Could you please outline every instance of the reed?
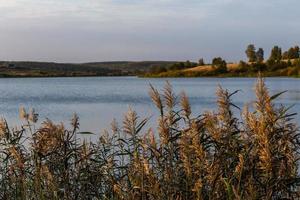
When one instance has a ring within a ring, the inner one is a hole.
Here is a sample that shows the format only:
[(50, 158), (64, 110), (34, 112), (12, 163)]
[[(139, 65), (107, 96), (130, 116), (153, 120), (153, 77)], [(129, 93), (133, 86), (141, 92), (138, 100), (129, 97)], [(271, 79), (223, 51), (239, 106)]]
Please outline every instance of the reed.
[[(116, 120), (112, 122), (110, 131), (106, 130), (95, 142), (90, 142), (79, 140), (79, 117), (75, 114), (70, 123), (72, 128), (68, 129), (62, 124), (56, 124), (49, 120), (44, 121), (40, 127), (35, 128), (38, 116), (33, 109), (27, 113), (24, 108), (20, 108), (20, 116), (25, 124), (20, 128), (10, 128), (4, 118), (0, 120), (0, 199), (150, 199), (167, 200), (176, 199), (180, 200), (197, 199), (201, 200), (218, 199), (300, 199), (300, 194), (298, 169), (299, 149), (299, 130), (293, 119), (294, 113), (289, 113), (289, 109), (283, 106), (276, 106), (273, 101), (282, 93), (271, 96), (262, 78), (258, 78), (255, 89), (256, 101), (251, 105), (246, 105), (243, 109), (239, 108), (232, 102), (232, 98), (238, 91), (231, 93), (220, 86), (217, 91), (217, 109), (196, 115), (192, 111), (187, 95), (183, 93), (178, 96), (174, 93), (171, 85), (167, 82), (165, 88), (160, 92), (151, 85), (149, 94), (158, 109), (159, 115), (156, 128), (145, 129), (148, 119), (142, 119), (131, 108), (124, 118), (120, 126)], [(234, 115), (241, 112), (241, 116)]]

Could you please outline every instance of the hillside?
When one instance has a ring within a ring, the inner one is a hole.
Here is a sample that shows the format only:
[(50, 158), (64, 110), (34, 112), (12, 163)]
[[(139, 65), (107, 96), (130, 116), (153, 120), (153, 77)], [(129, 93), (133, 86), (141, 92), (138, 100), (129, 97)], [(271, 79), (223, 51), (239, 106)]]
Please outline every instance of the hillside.
[(136, 75), (140, 73), (147, 73), (152, 67), (159, 66), (166, 66), (176, 63), (171, 61), (147, 61), (135, 62), (127, 61), (105, 62), (83, 63), (75, 64), (77, 63), (66, 63), (44, 62), (28, 62), (0, 61), (0, 77), (40, 77), (79, 76), (127, 76)]
[[(205, 65), (203, 66), (197, 66), (192, 68), (186, 69), (185, 69), (182, 71), (189, 72), (201, 72), (212, 71), (214, 70), (212, 65)], [(230, 70), (234, 70), (238, 68), (238, 63), (229, 63), (231, 64), (227, 64), (227, 69)]]

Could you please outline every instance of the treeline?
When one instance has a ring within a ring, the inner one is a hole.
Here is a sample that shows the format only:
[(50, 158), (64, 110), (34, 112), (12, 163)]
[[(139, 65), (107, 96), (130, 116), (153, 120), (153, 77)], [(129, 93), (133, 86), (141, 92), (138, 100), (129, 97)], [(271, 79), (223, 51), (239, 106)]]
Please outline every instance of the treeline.
[(186, 62), (178, 62), (164, 66), (156, 65), (151, 67), (149, 72), (152, 73), (160, 73), (169, 71), (180, 70), (191, 68), (198, 66), (198, 64), (194, 62), (190, 62), (188, 59)]
[(263, 48), (260, 48), (256, 51), (255, 45), (249, 44), (245, 52), (249, 62), (240, 61), (240, 62), (235, 72), (259, 72), (257, 71), (266, 72), (276, 72), (276, 71), (282, 75), (299, 75), (300, 60), (299, 59), (300, 52), (299, 51), (299, 46), (291, 47), (286, 51), (282, 53), (282, 48), (278, 46), (274, 46), (271, 50), (270, 57), (267, 59), (264, 58), (264, 52)]
[[(292, 47), (286, 51), (282, 53), (282, 49), (278, 46), (274, 46), (271, 51), (271, 54), (268, 60), (269, 61), (279, 61), (283, 59), (285, 60), (292, 59), (298, 59), (300, 53), (299, 46)], [(256, 49), (254, 45), (253, 44), (249, 44), (245, 52), (247, 56), (249, 62), (263, 62), (264, 60), (264, 52), (263, 48), (259, 48), (256, 52)]]

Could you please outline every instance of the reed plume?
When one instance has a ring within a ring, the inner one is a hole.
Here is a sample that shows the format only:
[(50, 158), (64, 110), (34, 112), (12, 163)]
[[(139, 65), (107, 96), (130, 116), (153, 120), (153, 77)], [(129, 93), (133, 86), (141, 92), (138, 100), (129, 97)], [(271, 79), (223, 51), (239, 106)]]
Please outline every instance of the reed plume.
[(283, 93), (271, 95), (263, 79), (259, 78), (255, 87), (256, 101), (245, 106), (242, 113), (232, 100), (232, 96), (237, 95), (238, 91), (231, 92), (219, 86), (217, 90), (216, 110), (207, 111), (194, 116), (188, 97), (184, 92), (177, 96), (169, 83), (160, 91), (151, 86), (149, 94), (158, 111), (157, 127), (146, 128), (148, 119), (141, 119), (135, 111), (129, 109), (120, 126), (115, 119), (111, 124), (111, 130), (104, 130), (96, 141), (89, 141), (83, 139), (85, 134), (93, 134), (88, 132), (79, 132), (79, 118), (77, 114), (72, 115), (70, 130), (62, 123), (57, 124), (48, 119), (35, 128), (38, 117), (37, 113), (32, 109), (27, 113), (24, 107), (20, 108), (20, 118), (26, 123), (20, 128), (10, 128), (4, 118), (0, 120), (0, 199), (129, 199), (184, 200), (195, 199), (199, 200), (222, 199), (300, 199), (298, 162), (299, 158), (299, 129), (293, 118), (295, 114), (290, 112), (288, 108), (275, 105), (274, 100)]

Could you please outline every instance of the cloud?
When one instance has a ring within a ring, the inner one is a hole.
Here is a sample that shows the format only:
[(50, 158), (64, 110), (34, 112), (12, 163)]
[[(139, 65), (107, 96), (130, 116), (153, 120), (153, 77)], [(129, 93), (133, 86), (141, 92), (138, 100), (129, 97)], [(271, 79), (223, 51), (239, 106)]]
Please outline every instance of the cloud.
[(154, 1), (152, 0), (130, 0), (69, 0), (0, 0), (0, 10), (2, 14), (1, 21), (8, 20), (48, 20), (52, 18), (78, 19), (90, 21), (105, 21), (112, 22), (116, 20), (129, 20), (130, 22), (149, 21), (153, 21), (159, 19), (163, 20), (170, 19), (181, 19), (183, 18), (193, 20), (199, 20), (212, 13), (206, 8), (214, 4), (204, 1), (204, 3), (198, 3), (201, 1), (189, 0), (158, 0)]
[(187, 59), (197, 59), (197, 56), (210, 58), (214, 56), (223, 56), (231, 60), (239, 59), (243, 54), (243, 48), (250, 42), (256, 42), (263, 47), (270, 47), (274, 42), (280, 42), (284, 46), (300, 41), (296, 36), (300, 34), (300, 29), (297, 25), (299, 17), (298, 8), (300, 4), (299, 0), (290, 0), (284, 1), (274, 0), (151, 0), (0, 0), (0, 11), (1, 15), (0, 22), (0, 59), (54, 60), (62, 61), (118, 60), (136, 59), (140, 60), (155, 59), (170, 59), (174, 60)]

